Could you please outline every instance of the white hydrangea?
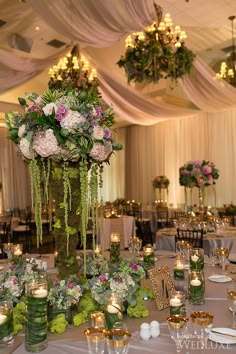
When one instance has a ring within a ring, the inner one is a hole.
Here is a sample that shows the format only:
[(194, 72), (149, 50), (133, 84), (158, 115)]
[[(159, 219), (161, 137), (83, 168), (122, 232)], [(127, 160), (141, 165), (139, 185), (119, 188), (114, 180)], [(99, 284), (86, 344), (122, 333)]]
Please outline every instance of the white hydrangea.
[(113, 150), (112, 145), (110, 142), (108, 142), (105, 144), (100, 143), (96, 142), (95, 142), (92, 149), (91, 149), (90, 153), (89, 153), (92, 158), (97, 161), (102, 162), (106, 160)]
[(75, 132), (76, 129), (78, 124), (86, 121), (85, 117), (78, 112), (76, 111), (68, 110), (67, 114), (60, 122), (61, 127), (66, 129), (70, 132), (72, 133)]
[(58, 153), (60, 150), (57, 140), (52, 129), (48, 129), (45, 131), (40, 131), (35, 134), (33, 142), (33, 147), (37, 154), (41, 156), (42, 157), (47, 157)]
[(57, 107), (55, 103), (52, 102), (43, 107), (43, 111), (46, 116), (51, 115), (53, 111), (53, 108), (56, 114)]
[(30, 142), (25, 138), (21, 138), (20, 142), (19, 143), (19, 148), (24, 157), (28, 158), (29, 159), (33, 159), (35, 155)]
[(21, 138), (25, 132), (26, 126), (27, 125), (23, 124), (19, 127), (18, 133), (18, 137), (20, 137)]
[(103, 127), (96, 125), (93, 129), (93, 135), (92, 133), (93, 138), (98, 140), (102, 140), (104, 135), (104, 131)]

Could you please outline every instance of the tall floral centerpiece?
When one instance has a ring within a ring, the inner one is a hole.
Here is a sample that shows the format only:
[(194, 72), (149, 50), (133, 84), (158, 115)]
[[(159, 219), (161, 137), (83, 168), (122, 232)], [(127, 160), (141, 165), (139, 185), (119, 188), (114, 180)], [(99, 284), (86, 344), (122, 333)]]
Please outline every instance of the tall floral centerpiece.
[[(78, 243), (78, 233), (80, 229), (81, 242), (86, 249), (86, 229), (89, 206), (92, 214), (94, 229), (93, 241), (95, 245), (95, 235), (99, 188), (102, 188), (102, 172), (103, 164), (108, 162), (113, 152), (122, 148), (120, 144), (115, 143), (111, 129), (114, 123), (114, 114), (112, 108), (105, 105), (99, 96), (95, 96), (88, 92), (79, 92), (69, 89), (66, 91), (48, 90), (41, 95), (27, 93), (26, 98), (19, 98), (19, 102), (25, 109), (24, 113), (11, 112), (11, 115), (6, 114), (6, 121), (9, 131), (9, 138), (17, 144), (17, 149), (29, 166), (31, 185), (32, 199), (35, 211), (35, 220), (37, 228), (37, 244), (42, 243), (42, 229), (41, 214), (43, 200), (46, 204), (51, 200), (55, 202), (54, 230), (56, 245), (58, 253), (58, 265), (61, 276), (76, 274), (78, 270), (75, 251)], [(86, 265), (86, 252), (84, 252), (84, 262)]]
[(164, 201), (164, 199), (162, 195), (162, 190), (166, 190), (167, 192), (167, 197), (168, 195), (168, 188), (170, 183), (169, 179), (165, 176), (164, 175), (160, 175), (160, 176), (155, 177), (153, 181), (152, 180), (152, 184), (154, 188), (154, 189), (158, 189), (159, 195), (159, 199), (160, 203), (163, 203)]
[(185, 187), (185, 203), (187, 206), (187, 188), (190, 188), (192, 192), (192, 188), (197, 187), (199, 190), (199, 208), (203, 210), (204, 204), (204, 197), (205, 187), (211, 186), (215, 185), (216, 181), (219, 177), (219, 170), (216, 168), (214, 163), (206, 160), (199, 160), (195, 161), (190, 161), (184, 164), (179, 170), (179, 179), (180, 185)]

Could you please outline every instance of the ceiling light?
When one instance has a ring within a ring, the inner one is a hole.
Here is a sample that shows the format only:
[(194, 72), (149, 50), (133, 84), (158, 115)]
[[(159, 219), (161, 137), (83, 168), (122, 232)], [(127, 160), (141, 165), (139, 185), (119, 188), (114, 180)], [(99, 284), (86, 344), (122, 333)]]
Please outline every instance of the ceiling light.
[(89, 91), (95, 94), (98, 94), (98, 82), (95, 68), (91, 68), (89, 62), (86, 57), (80, 54), (78, 46), (74, 46), (71, 51), (68, 55), (60, 60), (57, 65), (55, 65), (49, 69), (50, 80), (48, 84), (50, 89), (65, 89), (69, 87), (75, 88), (79, 91)]
[(187, 37), (186, 32), (181, 30), (180, 26), (174, 26), (170, 14), (166, 14), (163, 20), (162, 17), (162, 8), (154, 3), (157, 19), (149, 26), (145, 28), (143, 32), (133, 33), (127, 37), (125, 41), (126, 49), (125, 55), (123, 55), (117, 63), (119, 66), (124, 68), (129, 84), (131, 81), (138, 82), (157, 82), (162, 78), (170, 78), (175, 81), (179, 78), (190, 72), (195, 55), (185, 45), (185, 41)]
[(216, 75), (215, 78), (218, 79), (223, 79), (233, 86), (235, 86), (236, 88), (236, 51), (234, 37), (234, 21), (236, 17), (236, 16), (231, 16), (228, 18), (231, 22), (232, 32), (232, 51), (230, 55), (226, 60), (221, 63), (220, 70)]

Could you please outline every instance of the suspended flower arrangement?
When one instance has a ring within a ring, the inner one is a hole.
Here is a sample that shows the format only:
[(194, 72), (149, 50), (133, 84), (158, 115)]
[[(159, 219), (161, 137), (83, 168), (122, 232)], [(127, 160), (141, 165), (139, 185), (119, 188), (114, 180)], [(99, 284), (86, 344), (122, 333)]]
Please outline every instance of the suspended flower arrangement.
[[(114, 115), (112, 107), (106, 107), (99, 96), (94, 96), (86, 92), (78, 92), (74, 90), (60, 91), (47, 90), (40, 96), (34, 93), (26, 95), (26, 99), (19, 97), (19, 102), (25, 109), (25, 113), (11, 112), (11, 117), (6, 113), (6, 121), (9, 132), (9, 139), (16, 143), (19, 152), (29, 165), (32, 199), (35, 211), (35, 220), (37, 228), (37, 245), (42, 242), (42, 229), (41, 214), (43, 201), (49, 202), (49, 194), (55, 202), (54, 230), (58, 254), (58, 262), (60, 269), (67, 269), (69, 274), (74, 274), (77, 270), (77, 265), (75, 252), (78, 241), (78, 231), (80, 230), (81, 238), (84, 249), (86, 248), (86, 231), (89, 206), (91, 209), (94, 228), (93, 242), (95, 246), (95, 234), (98, 200), (98, 192), (102, 185), (102, 176), (103, 164), (108, 162), (113, 152), (122, 149), (122, 145), (115, 143), (111, 129), (114, 123)], [(42, 197), (41, 188), (43, 184), (44, 196)], [(84, 252), (84, 260), (86, 260), (86, 252)]]
[(166, 79), (169, 78), (174, 81), (189, 73), (190, 73), (195, 55), (192, 51), (185, 46), (185, 42), (187, 37), (185, 31), (181, 30), (180, 26), (173, 26), (172, 20), (170, 14), (166, 14), (162, 21), (162, 8), (154, 3), (157, 17), (157, 21), (155, 21), (142, 32), (133, 33), (127, 37), (125, 41), (126, 47), (125, 55), (122, 55), (117, 65), (124, 68), (128, 83), (132, 82), (136, 82), (140, 83), (144, 81), (151, 83), (156, 83), (162, 78)]

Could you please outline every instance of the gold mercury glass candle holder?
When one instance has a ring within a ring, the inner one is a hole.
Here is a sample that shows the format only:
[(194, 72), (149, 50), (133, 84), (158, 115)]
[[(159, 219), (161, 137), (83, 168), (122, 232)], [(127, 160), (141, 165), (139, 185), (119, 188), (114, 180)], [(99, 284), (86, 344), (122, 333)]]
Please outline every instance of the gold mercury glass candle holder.
[(131, 337), (131, 333), (127, 330), (119, 329), (114, 329), (110, 330), (105, 330), (105, 334), (108, 352), (109, 354), (116, 353), (128, 353), (129, 342)]
[(96, 311), (98, 312), (95, 312), (90, 315), (91, 323), (91, 327), (96, 328), (104, 328), (105, 326), (105, 317), (103, 312)]
[(219, 261), (222, 267), (222, 270), (225, 271), (225, 268), (228, 256), (229, 256), (229, 249), (224, 247), (219, 247), (221, 248), (217, 248), (216, 251)]

